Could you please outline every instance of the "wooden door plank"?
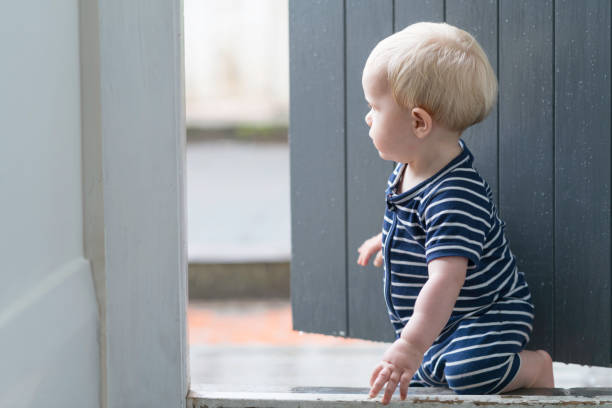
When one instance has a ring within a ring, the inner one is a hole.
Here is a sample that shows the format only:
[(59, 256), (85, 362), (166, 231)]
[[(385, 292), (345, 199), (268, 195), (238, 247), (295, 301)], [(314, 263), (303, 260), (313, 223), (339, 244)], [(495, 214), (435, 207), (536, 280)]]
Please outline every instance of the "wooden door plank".
[(500, 99), (499, 118), (500, 162), (500, 214), (506, 225), (505, 231), (512, 251), (516, 258), (519, 270), (524, 272), (531, 291), (535, 310), (534, 329), (527, 349), (543, 348), (554, 356), (553, 343), (553, 286), (554, 266), (553, 245), (554, 201), (553, 178), (554, 169), (552, 111), (553, 88), (552, 57), (553, 32), (552, 21), (552, 0), (534, 2), (522, 0), (513, 2), (500, 1), (500, 58), (499, 63)]
[(393, 33), (393, 0), (374, 2), (367, 0), (355, 0), (347, 3), (346, 15), (347, 33), (346, 41), (347, 71), (347, 192), (348, 285), (349, 337), (384, 341), (391, 341), (395, 339), (394, 330), (388, 318), (383, 295), (383, 268), (372, 266), (372, 259), (367, 267), (357, 265), (357, 249), (365, 239), (381, 232), (385, 203), (385, 190), (388, 177), (393, 168), (393, 163), (380, 158), (368, 135), (369, 129), (365, 122), (365, 116), (369, 109), (364, 97), (361, 80), (364, 64), (372, 48), (381, 40)]
[(346, 257), (345, 144), (344, 35), (344, 9), (342, 0), (328, 0), (315, 3), (298, 0), (289, 2), (290, 35), (290, 126), (289, 130), (292, 228), (291, 299), (294, 330), (345, 336), (346, 332)]
[(555, 30), (555, 111), (554, 115), (555, 143), (555, 267), (554, 301), (555, 313), (554, 341), (556, 359), (565, 362), (608, 366), (612, 361), (612, 322), (610, 244), (610, 162), (611, 158), (610, 69), (610, 2), (605, 0), (587, 0), (580, 2), (556, 1), (554, 18)]

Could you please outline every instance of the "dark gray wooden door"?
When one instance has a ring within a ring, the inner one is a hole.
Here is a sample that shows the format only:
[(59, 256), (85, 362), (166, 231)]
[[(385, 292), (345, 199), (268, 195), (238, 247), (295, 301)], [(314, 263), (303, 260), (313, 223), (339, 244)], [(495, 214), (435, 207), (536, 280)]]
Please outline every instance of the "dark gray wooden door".
[(291, 295), (294, 330), (382, 341), (394, 341), (394, 333), (386, 313), (382, 290), (383, 268), (357, 266), (357, 248), (363, 240), (381, 231), (385, 185), (394, 163), (382, 161), (369, 140), (364, 117), (368, 109), (361, 89), (361, 73), (368, 54), (377, 41), (417, 21), (445, 21), (470, 32), (481, 43), (499, 77), (499, 102), (486, 120), (466, 130), (462, 136), (475, 156), (474, 165), (491, 186), (519, 269), (524, 271), (534, 298), (536, 313), (534, 332), (527, 349), (546, 348), (556, 361), (608, 366), (612, 363), (612, 283), (610, 226), (611, 130), (611, 8), (609, 0), (566, 1), (482, 0), (330, 0), (312, 1), (290, 0), (290, 138), (292, 234)]

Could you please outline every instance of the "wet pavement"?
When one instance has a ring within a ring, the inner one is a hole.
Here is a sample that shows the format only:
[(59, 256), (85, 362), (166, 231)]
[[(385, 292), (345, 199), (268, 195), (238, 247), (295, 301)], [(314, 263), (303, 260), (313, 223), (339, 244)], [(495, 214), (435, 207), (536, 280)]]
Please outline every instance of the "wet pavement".
[[(390, 343), (384, 343), (292, 331), (290, 302), (287, 298), (266, 300), (216, 301), (190, 301), (188, 312), (191, 384), (228, 384), (250, 386), (333, 387), (368, 387), (369, 375)], [(612, 368), (582, 366), (555, 362), (553, 366), (556, 388), (591, 387), (612, 387)]]
[(188, 262), (220, 263), (225, 262), (284, 262), (290, 259), (290, 214), (289, 143), (222, 140), (191, 141), (187, 144), (186, 171), (188, 246)]

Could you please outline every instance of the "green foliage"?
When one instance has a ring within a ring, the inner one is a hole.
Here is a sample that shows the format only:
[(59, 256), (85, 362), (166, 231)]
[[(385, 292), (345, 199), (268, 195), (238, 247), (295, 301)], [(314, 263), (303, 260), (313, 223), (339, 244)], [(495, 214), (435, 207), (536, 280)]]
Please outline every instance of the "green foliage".
[(241, 141), (272, 142), (288, 142), (288, 128), (286, 124), (281, 124), (271, 123), (269, 124), (239, 124), (220, 127), (191, 127), (186, 129), (187, 137), (188, 140), (212, 140), (227, 139)]

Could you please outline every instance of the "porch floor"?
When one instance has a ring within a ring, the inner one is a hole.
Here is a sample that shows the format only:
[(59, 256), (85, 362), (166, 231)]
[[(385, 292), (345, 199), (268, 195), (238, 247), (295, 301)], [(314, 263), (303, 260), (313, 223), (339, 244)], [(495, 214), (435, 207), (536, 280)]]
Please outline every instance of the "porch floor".
[[(368, 388), (369, 375), (390, 343), (385, 343), (298, 332), (291, 329), (291, 309), (289, 299), (247, 300), (191, 301), (188, 308), (191, 378), (192, 390), (203, 384), (222, 386), (227, 385), (234, 387), (307, 387), (349, 387)], [(586, 387), (607, 387), (612, 389), (612, 368), (583, 366), (556, 362), (553, 365), (556, 387), (563, 388)]]

